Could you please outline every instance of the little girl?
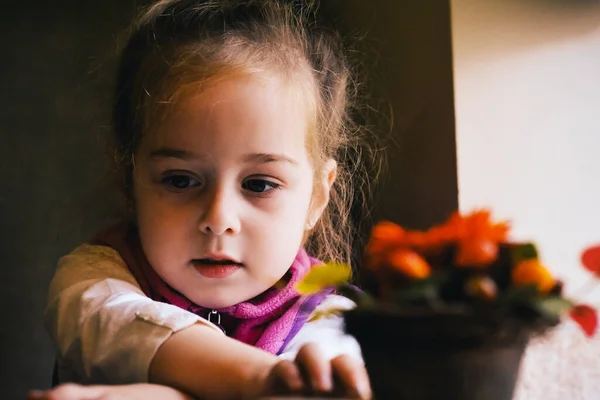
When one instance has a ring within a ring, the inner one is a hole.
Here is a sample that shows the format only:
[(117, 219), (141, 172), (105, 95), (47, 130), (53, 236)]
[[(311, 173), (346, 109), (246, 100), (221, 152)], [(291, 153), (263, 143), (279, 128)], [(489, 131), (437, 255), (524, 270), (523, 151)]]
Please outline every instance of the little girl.
[(348, 219), (350, 204), (356, 197), (350, 181), (361, 181), (358, 158), (344, 166), (349, 149), (356, 149), (356, 130), (348, 127), (350, 73), (338, 45), (326, 32), (317, 29), (306, 5), (292, 0), (162, 0), (147, 10), (135, 26), (120, 60), (113, 114), (117, 162), (130, 211), (126, 221), (105, 230), (61, 259), (50, 287), (45, 323), (58, 350), (56, 376), (62, 384), (47, 393), (31, 393), (31, 398), (73, 399), (114, 398), (251, 398), (291, 392), (318, 393), (340, 390), (341, 395), (370, 398), (369, 384), (357, 343), (344, 333), (340, 317), (317, 317), (332, 308), (352, 308), (352, 301), (328, 292), (305, 298), (295, 293), (294, 286), (319, 259), (349, 262), (349, 245), (353, 232)]

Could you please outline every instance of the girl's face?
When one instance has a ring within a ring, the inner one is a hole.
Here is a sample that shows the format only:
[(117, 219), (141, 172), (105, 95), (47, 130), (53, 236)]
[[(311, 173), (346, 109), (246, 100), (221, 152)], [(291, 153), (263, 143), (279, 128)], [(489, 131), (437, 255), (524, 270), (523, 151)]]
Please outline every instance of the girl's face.
[(327, 202), (333, 171), (325, 175), (322, 182), (313, 185), (313, 170), (306, 147), (307, 123), (307, 107), (277, 78), (263, 79), (248, 77), (222, 81), (185, 102), (169, 120), (168, 125), (143, 139), (139, 151), (135, 153), (134, 194), (141, 243), (149, 262), (164, 281), (198, 305), (211, 308), (221, 308), (236, 304), (259, 295), (280, 280), (289, 268), (301, 246), (307, 223), (319, 217)]

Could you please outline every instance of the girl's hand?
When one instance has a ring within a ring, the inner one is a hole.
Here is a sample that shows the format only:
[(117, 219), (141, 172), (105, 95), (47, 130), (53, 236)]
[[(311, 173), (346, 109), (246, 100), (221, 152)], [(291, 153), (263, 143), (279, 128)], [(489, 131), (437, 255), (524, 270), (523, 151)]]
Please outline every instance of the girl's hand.
[(149, 399), (172, 400), (192, 400), (193, 398), (188, 396), (183, 393), (171, 388), (165, 386), (150, 384), (137, 384), (110, 386), (101, 385), (89, 386), (85, 386), (69, 383), (58, 386), (50, 391), (33, 391), (29, 393), (28, 400), (144, 400)]
[(338, 356), (329, 362), (324, 358), (317, 345), (311, 343), (303, 346), (299, 351), (294, 362), (287, 360), (282, 360), (271, 370), (268, 380), (270, 393), (279, 395), (286, 394), (321, 395), (326, 394), (342, 396), (348, 396), (352, 398), (368, 399), (372, 396), (368, 377), (365, 367), (359, 360), (347, 355)]

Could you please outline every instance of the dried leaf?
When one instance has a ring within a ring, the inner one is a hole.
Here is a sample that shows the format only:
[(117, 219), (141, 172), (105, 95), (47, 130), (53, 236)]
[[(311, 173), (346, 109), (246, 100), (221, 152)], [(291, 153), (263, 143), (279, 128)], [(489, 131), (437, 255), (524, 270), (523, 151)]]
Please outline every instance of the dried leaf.
[(335, 287), (345, 283), (351, 278), (351, 269), (347, 264), (333, 263), (325, 264), (313, 267), (296, 286), (296, 290), (303, 295), (308, 295), (316, 293), (326, 288)]
[(581, 261), (583, 265), (586, 269), (594, 274), (600, 278), (600, 245), (598, 245), (585, 249), (581, 256)]
[(598, 317), (595, 309), (587, 305), (575, 305), (571, 310), (569, 314), (570, 318), (578, 324), (582, 328), (584, 332), (588, 337), (592, 337), (595, 333), (598, 326)]
[(308, 318), (307, 322), (312, 322), (319, 319), (325, 319), (333, 317), (339, 317), (342, 313), (343, 309), (329, 309), (327, 310), (317, 311), (313, 313), (309, 319)]

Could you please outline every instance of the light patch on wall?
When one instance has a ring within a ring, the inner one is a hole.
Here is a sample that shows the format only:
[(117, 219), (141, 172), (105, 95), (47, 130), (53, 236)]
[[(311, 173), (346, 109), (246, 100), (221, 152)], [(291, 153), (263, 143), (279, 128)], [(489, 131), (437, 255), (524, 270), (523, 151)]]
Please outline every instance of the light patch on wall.
[[(551, 270), (566, 280), (571, 291), (584, 284), (589, 276), (579, 266), (579, 252), (586, 245), (600, 241), (600, 1), (550, 1), (452, 0), (455, 102), (460, 207), (464, 210), (479, 206), (492, 206), (499, 217), (512, 218), (515, 239), (534, 239), (539, 242), (542, 255)], [(600, 300), (600, 282), (591, 297)]]

